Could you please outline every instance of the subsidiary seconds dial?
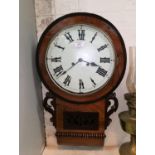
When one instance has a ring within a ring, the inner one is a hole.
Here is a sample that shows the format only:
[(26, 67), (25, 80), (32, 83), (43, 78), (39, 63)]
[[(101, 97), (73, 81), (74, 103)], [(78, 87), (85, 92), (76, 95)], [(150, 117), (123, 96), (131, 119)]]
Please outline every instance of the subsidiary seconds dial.
[(46, 66), (49, 75), (52, 81), (59, 87), (65, 91), (76, 94), (85, 94), (94, 92), (102, 88), (109, 80), (112, 76), (114, 71), (115, 65), (115, 52), (111, 41), (107, 34), (95, 27), (88, 25), (82, 24), (76, 25), (66, 28), (60, 32), (51, 40), (46, 53)]

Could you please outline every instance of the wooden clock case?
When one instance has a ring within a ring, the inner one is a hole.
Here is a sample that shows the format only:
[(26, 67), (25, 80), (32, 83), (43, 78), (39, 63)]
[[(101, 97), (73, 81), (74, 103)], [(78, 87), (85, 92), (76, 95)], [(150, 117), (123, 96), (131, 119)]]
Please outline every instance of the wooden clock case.
[[(117, 110), (118, 106), (118, 102), (115, 93), (112, 93), (122, 80), (125, 71), (126, 65), (126, 51), (123, 39), (118, 31), (110, 22), (103, 18), (94, 14), (86, 13), (73, 13), (64, 16), (58, 19), (48, 26), (42, 35), (37, 48), (37, 65), (38, 71), (42, 81), (49, 91), (44, 99), (43, 104), (46, 110), (52, 114), (51, 120), (56, 128), (56, 135), (58, 144), (65, 145), (74, 145), (97, 146), (102, 146), (104, 143), (105, 134), (105, 130), (110, 123), (111, 119), (109, 117), (113, 112)], [(52, 38), (59, 32), (66, 27), (78, 24), (86, 24), (94, 26), (103, 31), (109, 36), (112, 42), (115, 52), (116, 58), (116, 62), (114, 72), (110, 80), (106, 83), (107, 84), (96, 92), (83, 95), (79, 95), (71, 93), (65, 91), (59, 87), (51, 80), (46, 67), (46, 61), (45, 57), (48, 46)], [(113, 106), (109, 109), (112, 100), (114, 101)]]

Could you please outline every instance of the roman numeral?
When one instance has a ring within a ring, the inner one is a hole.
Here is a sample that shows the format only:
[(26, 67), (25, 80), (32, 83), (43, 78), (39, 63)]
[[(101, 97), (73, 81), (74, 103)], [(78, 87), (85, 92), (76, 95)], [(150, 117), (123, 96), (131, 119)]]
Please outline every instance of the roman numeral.
[(92, 43), (96, 37), (97, 35), (97, 31), (92, 38), (92, 40), (90, 42)]
[(67, 40), (69, 40), (70, 43), (74, 41), (72, 37), (69, 32), (67, 33), (65, 33), (64, 36), (65, 36)]
[(64, 81), (63, 84), (64, 82), (65, 86), (69, 86), (69, 85), (71, 81), (71, 76), (67, 75), (67, 76)]
[(56, 76), (58, 76), (63, 73), (63, 68), (61, 64), (60, 66), (59, 66), (54, 69), (53, 70)]
[(90, 79), (94, 87), (96, 86), (96, 85), (95, 81), (91, 78)]
[(54, 45), (54, 46), (60, 49), (64, 50), (65, 48), (61, 46), (56, 44), (55, 42)]
[(102, 76), (105, 77), (105, 76), (107, 73), (108, 72), (104, 69), (100, 67), (99, 67), (96, 72), (97, 73)]
[(82, 89), (84, 89), (84, 84), (82, 80), (83, 79), (79, 79), (79, 87), (80, 91)]
[(85, 30), (78, 30), (79, 40), (84, 40), (85, 34)]
[(102, 46), (97, 49), (98, 51), (99, 52), (103, 50), (108, 47), (108, 44), (106, 44)]
[(100, 58), (100, 63), (110, 63), (110, 58), (109, 58), (103, 57), (105, 58)]
[(54, 57), (56, 58), (51, 58), (51, 62), (61, 62), (61, 57)]

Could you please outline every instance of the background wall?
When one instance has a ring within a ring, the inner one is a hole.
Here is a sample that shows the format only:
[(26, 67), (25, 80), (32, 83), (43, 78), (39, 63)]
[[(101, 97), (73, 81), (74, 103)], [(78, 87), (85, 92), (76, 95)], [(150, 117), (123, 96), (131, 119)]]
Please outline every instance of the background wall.
[[(112, 22), (117, 28), (120, 32), (125, 42), (127, 51), (128, 53), (129, 46), (135, 46), (135, 37), (136, 39), (135, 32), (135, 4), (135, 0), (116, 0), (118, 1), (112, 0), (35, 0), (36, 19), (37, 23), (37, 31), (38, 39), (39, 39), (41, 34), (47, 26), (49, 24), (54, 20), (59, 17), (65, 14), (73, 12), (88, 12), (97, 14), (104, 17), (105, 18)], [(106, 146), (118, 146), (129, 138), (127, 134), (123, 132), (120, 126), (119, 120), (118, 117), (118, 113), (125, 110), (127, 109), (126, 103), (124, 99), (124, 95), (127, 91), (126, 86), (126, 78), (128, 71), (128, 63), (126, 73), (123, 80), (119, 86), (116, 90), (117, 96), (119, 100), (119, 108), (117, 112), (117, 113), (113, 114), (111, 118), (112, 118), (113, 121), (109, 128), (107, 129), (106, 133), (107, 137), (105, 143)], [(53, 146), (57, 147), (55, 136), (54, 137), (55, 130), (49, 120), (50, 116), (46, 111), (45, 114), (45, 119), (46, 131), (47, 145), (49, 146)], [(43, 85), (43, 95), (44, 97), (46, 91), (47, 91)]]
[(20, 65), (19, 72), (20, 79), (19, 83), (20, 87), (19, 88), (20, 92), (19, 105), (19, 120), (20, 134), (19, 132), (20, 140), (20, 147), (19, 154), (22, 155), (41, 155), (42, 152), (45, 144), (45, 138), (44, 131), (43, 110), (41, 106), (41, 91), (40, 82), (38, 79), (38, 75), (36, 71), (35, 58), (35, 53), (37, 42), (36, 29), (35, 16), (34, 5), (34, 1), (32, 0), (20, 0), (20, 34), (19, 39), (20, 37), (19, 58), (19, 67)]

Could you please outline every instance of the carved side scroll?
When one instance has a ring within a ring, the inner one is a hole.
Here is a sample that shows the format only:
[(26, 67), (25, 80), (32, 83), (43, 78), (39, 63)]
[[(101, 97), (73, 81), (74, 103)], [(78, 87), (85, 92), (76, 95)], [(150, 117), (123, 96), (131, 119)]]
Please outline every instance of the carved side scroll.
[(52, 116), (50, 119), (51, 122), (53, 122), (53, 125), (56, 126), (56, 113), (55, 115), (56, 109), (55, 98), (53, 94), (51, 92), (47, 92), (46, 95), (46, 96), (43, 101), (43, 105), (46, 111), (48, 111)]
[[(118, 107), (118, 99), (116, 97), (116, 93), (114, 92), (112, 93), (108, 96), (106, 98), (107, 110), (106, 114), (105, 129), (107, 129), (107, 128), (110, 124), (112, 121), (110, 117), (113, 113), (117, 111)], [(112, 104), (111, 100), (112, 102), (113, 100), (113, 106)]]

